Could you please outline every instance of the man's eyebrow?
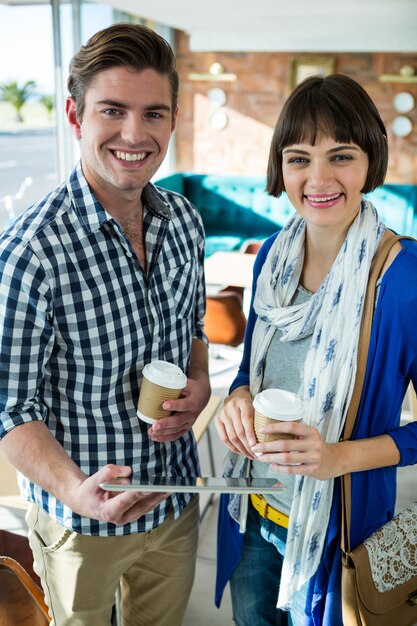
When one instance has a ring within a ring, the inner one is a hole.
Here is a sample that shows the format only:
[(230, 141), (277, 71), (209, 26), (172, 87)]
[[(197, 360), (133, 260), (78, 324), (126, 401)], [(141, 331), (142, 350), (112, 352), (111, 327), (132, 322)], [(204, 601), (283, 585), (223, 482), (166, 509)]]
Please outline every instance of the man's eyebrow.
[(114, 100), (106, 99), (102, 99), (104, 100), (100, 100), (96, 101), (96, 104), (103, 105), (105, 105), (115, 107), (126, 108), (126, 104), (125, 103)]
[[(118, 108), (128, 108), (127, 104), (116, 100), (108, 99), (104, 99), (102, 100), (98, 100), (95, 104)], [(145, 110), (159, 110), (164, 111), (171, 112), (171, 106), (163, 103), (151, 103), (145, 107)]]

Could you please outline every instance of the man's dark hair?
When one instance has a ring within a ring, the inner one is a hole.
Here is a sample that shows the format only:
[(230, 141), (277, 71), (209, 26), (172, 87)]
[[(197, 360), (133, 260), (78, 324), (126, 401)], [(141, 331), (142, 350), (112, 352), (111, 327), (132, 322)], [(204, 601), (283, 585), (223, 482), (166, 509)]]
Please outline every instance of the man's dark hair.
[(80, 49), (71, 60), (69, 68), (68, 89), (76, 104), (77, 117), (81, 122), (85, 104), (85, 93), (97, 74), (112, 67), (130, 67), (138, 71), (152, 69), (162, 75), (167, 75), (170, 81), (172, 97), (172, 115), (176, 112), (178, 97), (178, 77), (175, 58), (172, 50), (168, 42), (154, 31), (143, 25), (128, 23), (118, 23), (96, 33)]

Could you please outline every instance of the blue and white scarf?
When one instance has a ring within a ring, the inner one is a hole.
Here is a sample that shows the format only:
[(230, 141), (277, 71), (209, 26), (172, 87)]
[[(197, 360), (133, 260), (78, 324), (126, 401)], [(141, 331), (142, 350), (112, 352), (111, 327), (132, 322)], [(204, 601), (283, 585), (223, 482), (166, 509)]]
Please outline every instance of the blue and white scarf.
[[(317, 428), (326, 442), (336, 442), (340, 439), (355, 382), (357, 354), (360, 326), (370, 266), (385, 229), (371, 203), (363, 200), (359, 213), (350, 228), (335, 261), (317, 292), (307, 302), (297, 305), (289, 305), (299, 284), (304, 258), (305, 222), (297, 213), (279, 234), (269, 252), (258, 279), (254, 307), (258, 316), (252, 340), (250, 376), (250, 389), (253, 397), (261, 388), (265, 357), (275, 330), (279, 328), (283, 334), (282, 341), (295, 341), (311, 334), (311, 343), (306, 356), (300, 394), (304, 403), (304, 422)], [(296, 476), (294, 497), (290, 513), (290, 523), (277, 606), (290, 608), (292, 595), (315, 573), (320, 561), (329, 519), (334, 483), (333, 479), (322, 481), (306, 476)]]

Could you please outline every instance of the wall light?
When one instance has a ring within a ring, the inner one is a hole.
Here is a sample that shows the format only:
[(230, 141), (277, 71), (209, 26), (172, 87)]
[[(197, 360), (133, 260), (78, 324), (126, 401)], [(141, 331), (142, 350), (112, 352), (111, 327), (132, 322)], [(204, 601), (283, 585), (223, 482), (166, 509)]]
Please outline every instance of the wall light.
[(415, 101), (413, 95), (407, 92), (400, 92), (395, 95), (393, 99), (393, 106), (396, 111), (400, 113), (408, 113), (413, 109), (415, 105)]
[(222, 106), (226, 104), (227, 100), (227, 96), (224, 90), (218, 87), (213, 87), (208, 91), (207, 96), (208, 99), (211, 104), (218, 106)]
[(210, 117), (209, 123), (211, 128), (215, 130), (223, 130), (227, 126), (228, 122), (228, 116), (226, 112), (222, 110), (218, 110), (213, 113)]
[(233, 73), (225, 73), (224, 68), (220, 63), (216, 62), (211, 65), (208, 72), (204, 73), (191, 73), (187, 76), (189, 80), (200, 81), (234, 81), (237, 79), (237, 75)]
[(409, 135), (413, 131), (413, 126), (411, 120), (407, 117), (403, 115), (398, 115), (400, 116), (395, 117), (391, 124), (391, 129), (394, 135), (394, 136), (403, 138)]
[(399, 74), (383, 74), (379, 76), (379, 81), (384, 82), (411, 83), (417, 83), (417, 76), (415, 68), (411, 65), (403, 65), (400, 69)]

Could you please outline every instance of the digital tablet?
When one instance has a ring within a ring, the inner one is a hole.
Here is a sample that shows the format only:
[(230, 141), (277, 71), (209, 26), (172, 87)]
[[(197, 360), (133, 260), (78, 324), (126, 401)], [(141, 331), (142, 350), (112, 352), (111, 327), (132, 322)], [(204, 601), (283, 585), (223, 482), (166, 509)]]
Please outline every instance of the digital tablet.
[(235, 478), (213, 477), (179, 478), (153, 477), (152, 480), (142, 480), (125, 478), (117, 479), (107, 482), (100, 483), (100, 487), (105, 490), (112, 491), (131, 491), (146, 492), (181, 493), (246, 493), (273, 494), (286, 489), (277, 479), (269, 478)]

